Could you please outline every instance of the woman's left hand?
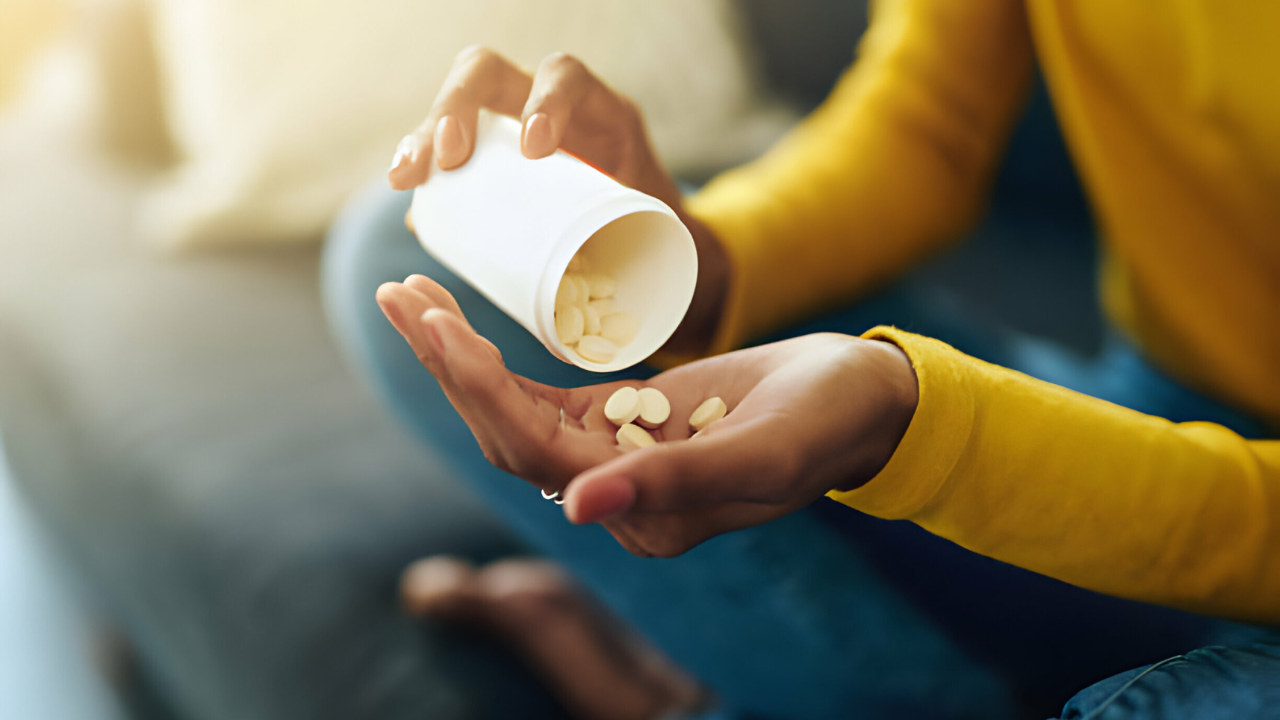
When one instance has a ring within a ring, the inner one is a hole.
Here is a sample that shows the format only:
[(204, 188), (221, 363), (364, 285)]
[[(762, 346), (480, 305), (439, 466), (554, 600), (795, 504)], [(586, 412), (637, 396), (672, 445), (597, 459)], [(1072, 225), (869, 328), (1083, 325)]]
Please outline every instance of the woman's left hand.
[[(893, 344), (834, 334), (815, 334), (705, 359), (659, 374), (647, 382), (624, 381), (570, 389), (555, 388), (530, 381), (507, 370), (496, 347), (473, 331), (451, 296), (436, 282), (414, 275), (402, 283), (387, 283), (378, 290), (377, 301), (470, 427), (490, 462), (542, 489), (561, 492), (567, 518), (574, 523), (601, 522), (628, 551), (644, 556), (675, 556), (716, 535), (765, 522), (797, 510), (833, 489), (854, 489), (874, 477), (892, 456), (914, 413), (918, 394), (915, 374), (905, 354)], [(614, 437), (615, 427), (603, 416), (604, 401), (624, 385), (657, 387), (671, 402), (670, 418), (652, 433), (658, 444), (621, 454)], [(691, 440), (688, 419), (700, 402), (717, 395), (725, 401), (730, 413)]]

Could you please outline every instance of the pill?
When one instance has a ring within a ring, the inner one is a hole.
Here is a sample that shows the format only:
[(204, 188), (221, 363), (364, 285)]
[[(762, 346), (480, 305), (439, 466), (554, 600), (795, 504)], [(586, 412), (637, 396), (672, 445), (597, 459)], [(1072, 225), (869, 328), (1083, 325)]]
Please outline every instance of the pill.
[(628, 344), (637, 334), (639, 327), (638, 323), (634, 316), (625, 311), (602, 315), (600, 335), (619, 346)]
[(587, 269), (587, 264), (584, 258), (579, 254), (575, 254), (570, 260), (568, 264), (567, 271), (572, 272), (585, 272)]
[(574, 281), (578, 287), (575, 303), (580, 307), (584, 307), (588, 303), (590, 298), (589, 291), (589, 285), (587, 279), (584, 275), (578, 274), (573, 276)]
[(619, 311), (617, 307), (616, 299), (612, 298), (605, 298), (603, 299), (591, 300), (587, 306), (594, 308), (601, 318), (615, 313)]
[(654, 388), (643, 388), (638, 391), (640, 406), (640, 413), (637, 421), (641, 426), (652, 429), (657, 427), (664, 423), (670, 416), (670, 403), (663, 393)]
[(633, 387), (623, 387), (612, 394), (605, 404), (604, 409), (605, 417), (612, 423), (619, 426), (625, 425), (635, 420), (640, 414), (641, 405), (638, 391)]
[(600, 364), (607, 363), (613, 360), (617, 353), (617, 345), (605, 338), (598, 335), (583, 335), (578, 343), (577, 350), (578, 354), (588, 361)]
[(581, 288), (576, 279), (576, 275), (572, 273), (566, 273), (563, 277), (557, 290), (555, 303), (557, 308), (564, 305), (575, 305), (586, 298), (581, 298)]
[(689, 421), (690, 426), (696, 431), (700, 431), (710, 424), (724, 417), (727, 411), (727, 406), (721, 398), (713, 397), (706, 400), (697, 407), (692, 414)]
[(613, 297), (616, 291), (617, 282), (612, 276), (602, 273), (588, 273), (583, 276), (587, 283), (589, 297), (592, 299), (605, 299)]
[(589, 304), (581, 307), (584, 317), (584, 334), (589, 335), (599, 335), (601, 331), (601, 319), (597, 310)]
[(583, 312), (576, 306), (570, 304), (557, 307), (555, 315), (555, 323), (557, 335), (561, 342), (566, 345), (573, 345), (580, 342), (583, 337), (585, 320)]
[(621, 426), (616, 433), (615, 437), (620, 448), (625, 451), (630, 451), (654, 445), (657, 442), (644, 429), (636, 425), (628, 423)]

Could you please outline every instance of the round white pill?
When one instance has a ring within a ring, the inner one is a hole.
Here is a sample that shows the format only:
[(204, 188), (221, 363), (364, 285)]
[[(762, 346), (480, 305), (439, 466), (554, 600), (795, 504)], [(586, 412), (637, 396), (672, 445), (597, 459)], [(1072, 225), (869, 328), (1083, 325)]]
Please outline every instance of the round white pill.
[(612, 423), (619, 426), (623, 426), (635, 420), (640, 415), (640, 400), (638, 391), (633, 387), (623, 387), (612, 394), (605, 404), (604, 409), (605, 417)]
[(597, 310), (589, 304), (581, 307), (584, 315), (584, 334), (589, 335), (599, 335), (601, 330), (601, 319)]
[(727, 406), (721, 398), (713, 397), (706, 400), (697, 407), (692, 414), (689, 421), (690, 426), (696, 431), (700, 431), (710, 424), (724, 417), (727, 412)]
[(617, 353), (617, 345), (610, 341), (598, 335), (583, 335), (580, 340), (577, 347), (578, 355), (591, 362), (601, 364), (607, 363), (613, 360)]
[(620, 346), (628, 343), (637, 335), (639, 328), (638, 321), (629, 313), (624, 311), (601, 316), (601, 336)]
[(583, 276), (586, 280), (588, 288), (589, 297), (592, 299), (604, 299), (613, 297), (616, 291), (617, 284), (615, 278), (609, 275), (602, 273), (588, 273)]
[(574, 279), (578, 286), (578, 294), (575, 303), (581, 307), (585, 306), (588, 302), (590, 298), (590, 292), (587, 277), (578, 273)]
[(638, 391), (640, 403), (640, 410), (638, 422), (641, 426), (652, 429), (661, 425), (670, 417), (670, 403), (663, 393), (654, 388), (643, 388)]
[(581, 288), (574, 273), (566, 273), (563, 277), (558, 287), (555, 301), (557, 307), (564, 305), (575, 305), (582, 301), (587, 299), (581, 296)]
[(588, 305), (596, 310), (596, 311), (601, 318), (619, 311), (616, 305), (616, 299), (612, 298), (605, 298), (590, 301)]
[(585, 324), (584, 313), (576, 305), (562, 305), (557, 307), (555, 315), (555, 321), (557, 336), (564, 345), (573, 345), (582, 339)]
[(625, 451), (630, 451), (654, 445), (657, 442), (644, 429), (636, 425), (627, 423), (620, 427), (615, 435), (619, 447)]

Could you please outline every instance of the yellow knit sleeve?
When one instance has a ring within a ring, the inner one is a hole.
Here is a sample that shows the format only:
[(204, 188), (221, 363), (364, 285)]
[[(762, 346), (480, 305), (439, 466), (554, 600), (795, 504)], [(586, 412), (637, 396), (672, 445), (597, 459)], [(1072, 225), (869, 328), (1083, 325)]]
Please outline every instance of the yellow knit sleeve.
[(1221, 426), (1198, 422), (1177, 424), (1133, 411), (970, 358), (942, 343), (891, 328), (875, 328), (865, 336), (895, 342), (910, 356), (921, 386), (918, 409), (895, 454), (882, 472), (861, 488), (829, 496), (859, 510), (885, 518), (906, 519), (976, 552), (1098, 592), (1263, 624), (1280, 622), (1280, 441), (1248, 441)]
[(982, 210), (988, 185), (1029, 84), (1032, 62), (1025, 10), (1019, 0), (879, 0), (873, 4), (870, 27), (859, 47), (859, 57), (824, 104), (761, 159), (717, 178), (689, 201), (689, 210), (708, 225), (728, 250), (733, 270), (728, 304), (712, 350), (719, 351), (847, 301), (874, 284), (888, 279), (945, 242), (958, 237)]

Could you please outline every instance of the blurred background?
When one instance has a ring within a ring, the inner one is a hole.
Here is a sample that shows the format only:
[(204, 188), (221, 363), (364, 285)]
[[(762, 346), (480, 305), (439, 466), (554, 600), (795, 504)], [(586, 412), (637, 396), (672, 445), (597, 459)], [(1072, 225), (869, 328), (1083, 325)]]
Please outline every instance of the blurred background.
[[(394, 581), (403, 564), (424, 552), (422, 537), (371, 537), (371, 520), (411, 514), (437, 526), (439, 538), (471, 537), (476, 555), (509, 553), (519, 545), (385, 414), (347, 368), (327, 332), (318, 284), (319, 245), (347, 197), (379, 178), (399, 138), (423, 117), (456, 51), (481, 42), (530, 67), (551, 50), (569, 50), (640, 103), (667, 167), (692, 185), (758, 154), (820, 100), (852, 58), (866, 19), (861, 1), (497, 0), (0, 0), (0, 439), (0, 718), (140, 718), (377, 717), (339, 692), (357, 671), (351, 662), (316, 657), (296, 642), (288, 656), (275, 633), (420, 639), (407, 621), (394, 618)], [(970, 239), (923, 270), (930, 283), (1015, 326), (1089, 350), (1098, 344), (1090, 221), (1042, 90), (1036, 91), (995, 191), (992, 214)], [(316, 687), (311, 697), (286, 696), (279, 687)], [(297, 593), (330, 601), (296, 605)], [(466, 511), (432, 515), (441, 504)]]

